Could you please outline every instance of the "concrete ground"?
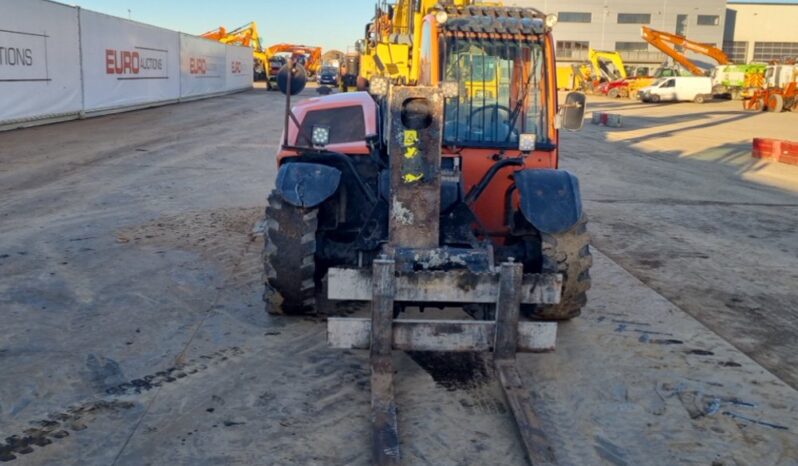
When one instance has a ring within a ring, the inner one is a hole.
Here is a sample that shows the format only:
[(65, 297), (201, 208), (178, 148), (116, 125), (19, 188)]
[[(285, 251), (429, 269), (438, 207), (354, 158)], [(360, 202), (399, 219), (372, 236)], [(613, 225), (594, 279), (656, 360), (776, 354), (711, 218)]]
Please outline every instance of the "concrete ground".
[[(258, 90), (202, 101), (0, 134), (0, 412), (0, 460), (13, 465), (214, 464), (316, 465), (369, 463), (369, 405), (366, 354), (326, 349), (323, 320), (273, 317), (263, 311), (260, 279), (262, 238), (251, 234), (275, 177), (274, 160), (281, 126), (282, 96)], [(798, 168), (751, 161), (745, 148), (753, 135), (798, 139), (798, 114), (742, 114), (734, 102), (654, 106), (592, 98), (591, 109), (624, 113), (626, 127), (614, 129), (587, 126), (583, 132), (563, 134), (563, 166), (579, 175), (594, 237), (594, 284), (584, 316), (561, 326), (556, 353), (520, 356), (521, 370), (561, 464), (658, 465), (798, 465), (798, 373), (796, 369), (798, 235), (796, 231)], [(405, 465), (523, 464), (523, 454), (506, 403), (483, 358), (397, 354), (397, 402)]]

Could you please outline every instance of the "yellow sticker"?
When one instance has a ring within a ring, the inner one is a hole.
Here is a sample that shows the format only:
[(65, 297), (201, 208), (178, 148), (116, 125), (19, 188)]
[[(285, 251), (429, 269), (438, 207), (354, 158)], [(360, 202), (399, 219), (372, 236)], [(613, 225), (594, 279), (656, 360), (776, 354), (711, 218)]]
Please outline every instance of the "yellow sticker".
[(404, 130), (404, 146), (407, 147), (414, 146), (418, 141), (418, 134), (417, 130)]
[(416, 182), (422, 179), (423, 178), (423, 174), (405, 174), (403, 177), (403, 181), (406, 183), (411, 183)]
[(404, 157), (408, 159), (415, 157), (418, 153), (418, 148), (413, 146), (414, 147), (408, 147), (404, 153)]

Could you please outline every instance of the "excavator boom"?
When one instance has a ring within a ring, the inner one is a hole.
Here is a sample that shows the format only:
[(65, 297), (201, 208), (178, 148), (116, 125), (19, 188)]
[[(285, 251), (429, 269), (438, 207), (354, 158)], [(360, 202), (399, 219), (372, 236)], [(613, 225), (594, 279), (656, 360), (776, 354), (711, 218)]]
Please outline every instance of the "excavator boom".
[(602, 51), (598, 51), (591, 48), (589, 51), (589, 59), (595, 74), (598, 78), (605, 77), (611, 81), (627, 78), (627, 72), (623, 60), (618, 52)]
[(304, 66), (311, 75), (315, 74), (321, 66), (322, 47), (291, 44), (287, 43), (280, 43), (269, 47), (264, 52), (268, 60), (280, 53), (290, 53), (293, 55), (302, 55), (307, 57)]
[(725, 65), (731, 63), (726, 54), (721, 50), (711, 44), (701, 43), (689, 40), (685, 37), (670, 33), (656, 30), (643, 26), (641, 34), (642, 38), (691, 72), (693, 74), (697, 76), (705, 76), (706, 72), (689, 59), (682, 53), (675, 49), (677, 46), (709, 57), (716, 61), (721, 65)]

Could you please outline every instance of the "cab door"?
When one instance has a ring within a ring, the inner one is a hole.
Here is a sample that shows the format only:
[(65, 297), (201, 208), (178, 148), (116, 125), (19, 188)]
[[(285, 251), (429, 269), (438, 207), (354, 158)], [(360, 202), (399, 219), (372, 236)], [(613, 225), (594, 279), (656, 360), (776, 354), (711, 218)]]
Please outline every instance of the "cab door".
[(677, 100), (676, 78), (670, 78), (661, 84), (658, 90), (661, 100), (669, 101), (670, 100)]

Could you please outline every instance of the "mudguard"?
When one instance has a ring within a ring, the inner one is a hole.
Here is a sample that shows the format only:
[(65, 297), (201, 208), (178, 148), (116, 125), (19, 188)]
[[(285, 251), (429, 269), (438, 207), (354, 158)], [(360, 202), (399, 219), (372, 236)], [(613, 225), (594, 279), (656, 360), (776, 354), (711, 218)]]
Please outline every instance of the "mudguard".
[(534, 169), (516, 172), (514, 176), (516, 186), (520, 193), (520, 208), (525, 218), (538, 230), (545, 233), (554, 234), (566, 231), (574, 226), (580, 220), (582, 213), (581, 198), (578, 179), (567, 171), (548, 169)]
[(288, 203), (295, 206), (307, 208), (316, 207), (335, 193), (340, 183), (341, 173), (338, 169), (326, 165), (311, 163), (295, 162), (282, 165), (279, 170), (276, 182), (276, 189), (280, 196)]

